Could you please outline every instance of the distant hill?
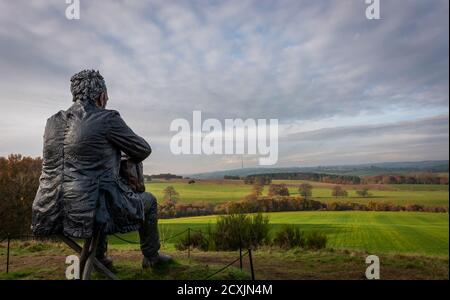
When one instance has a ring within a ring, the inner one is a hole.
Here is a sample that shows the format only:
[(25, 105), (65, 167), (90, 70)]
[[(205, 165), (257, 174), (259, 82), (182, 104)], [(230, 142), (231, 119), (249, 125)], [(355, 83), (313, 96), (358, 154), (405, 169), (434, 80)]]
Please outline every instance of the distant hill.
[(226, 175), (244, 177), (250, 175), (273, 173), (305, 172), (314, 173), (321, 173), (342, 175), (365, 176), (370, 176), (383, 174), (396, 175), (415, 172), (449, 173), (449, 160), (443, 160), (441, 161), (430, 161), (408, 162), (389, 162), (353, 165), (322, 166), (310, 167), (300, 167), (272, 168), (266, 167), (237, 169), (200, 173), (186, 175), (192, 178), (205, 179), (222, 179)]

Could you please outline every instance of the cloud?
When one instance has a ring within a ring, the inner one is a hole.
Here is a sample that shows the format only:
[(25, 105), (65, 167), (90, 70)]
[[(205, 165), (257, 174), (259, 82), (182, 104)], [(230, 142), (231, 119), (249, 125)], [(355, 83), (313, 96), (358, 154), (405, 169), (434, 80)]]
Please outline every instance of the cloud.
[(429, 136), (435, 135), (444, 136), (448, 135), (449, 127), (449, 115), (443, 115), (430, 118), (410, 121), (405, 121), (392, 124), (384, 124), (366, 125), (342, 127), (326, 128), (287, 135), (284, 140), (318, 141), (331, 139), (348, 138), (375, 137), (373, 136), (392, 135), (396, 136), (401, 135), (407, 135), (416, 136), (420, 135)]
[[(418, 1), (382, 0), (380, 21), (370, 21), (365, 19), (365, 1), (246, 1), (109, 1), (103, 0), (81, 1), (81, 20), (69, 22), (64, 15), (66, 5), (64, 0), (36, 1), (0, 1), (0, 117), (2, 121), (0, 155), (16, 152), (32, 155), (40, 155), (45, 121), (52, 113), (70, 106), (69, 79), (72, 74), (84, 68), (99, 69), (105, 77), (109, 88), (111, 109), (118, 109), (129, 125), (152, 142), (156, 152), (146, 163), (148, 170), (181, 172), (196, 171), (203, 167), (222, 168), (241, 165), (232, 159), (220, 157), (175, 157), (167, 152), (170, 138), (169, 125), (174, 118), (190, 118), (193, 110), (202, 110), (206, 118), (277, 118), (285, 128), (302, 121), (302, 126), (331, 119), (347, 120), (341, 127), (352, 127), (352, 139), (358, 139), (357, 132), (377, 131), (366, 127), (363, 117), (383, 119), (385, 123), (427, 118), (448, 113), (449, 48), (448, 31), (449, 3), (444, 0)], [(424, 160), (430, 152), (424, 148), (408, 154)], [(298, 163), (291, 155), (285, 153), (283, 158), (286, 164)], [(371, 154), (376, 159), (386, 157), (380, 152)], [(422, 134), (432, 134), (434, 129), (426, 127)], [(315, 132), (316, 147), (323, 142)], [(289, 143), (279, 148), (290, 149)]]
[(411, 160), (421, 160), (446, 159), (449, 154), (449, 115), (443, 115), (430, 118), (395, 123), (327, 128), (296, 133), (285, 136), (279, 143), (284, 144), (283, 153), (283, 159), (288, 162), (296, 161), (298, 165), (339, 164), (343, 162), (350, 163), (358, 163)]

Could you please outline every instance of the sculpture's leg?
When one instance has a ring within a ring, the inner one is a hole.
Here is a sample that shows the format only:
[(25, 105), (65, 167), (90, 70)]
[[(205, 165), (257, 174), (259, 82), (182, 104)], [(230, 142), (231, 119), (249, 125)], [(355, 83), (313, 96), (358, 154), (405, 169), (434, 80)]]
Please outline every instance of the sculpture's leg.
[(160, 248), (160, 244), (159, 235), (157, 224), (157, 205), (156, 198), (152, 194), (144, 192), (140, 194), (142, 200), (144, 205), (145, 215), (145, 219), (143, 223), (140, 227), (139, 231), (141, 250), (145, 257), (152, 257), (158, 254)]
[(102, 233), (99, 238), (99, 241), (97, 247), (96, 256), (98, 259), (102, 259), (106, 257), (108, 242), (108, 238), (106, 234), (104, 233)]

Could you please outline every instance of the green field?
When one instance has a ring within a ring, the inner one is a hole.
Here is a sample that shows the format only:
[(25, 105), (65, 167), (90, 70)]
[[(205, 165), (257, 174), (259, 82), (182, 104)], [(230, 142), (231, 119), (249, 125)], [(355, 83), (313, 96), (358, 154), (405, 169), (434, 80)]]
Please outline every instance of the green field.
[(184, 181), (165, 181), (161, 182), (152, 182), (146, 184), (146, 190), (151, 192), (159, 199), (163, 199), (163, 190), (168, 186), (173, 186), (180, 195), (180, 202), (189, 203), (200, 201), (204, 201), (214, 203), (220, 203), (238, 200), (251, 192), (252, 187), (241, 182), (220, 182), (198, 181), (194, 184), (189, 184)]
[[(366, 268), (365, 257), (369, 254), (378, 255), (382, 262), (382, 279), (448, 279), (449, 235), (449, 213), (348, 211), (305, 211), (301, 212), (279, 212), (269, 213), (272, 236), (286, 224), (293, 224), (306, 232), (317, 230), (328, 235), (327, 249), (316, 251), (300, 249), (283, 250), (276, 247), (266, 246), (257, 249), (254, 253), (255, 266), (258, 279), (362, 279)], [(109, 237), (109, 254), (115, 259), (119, 277), (125, 279), (202, 279), (236, 258), (236, 252), (203, 252), (195, 249), (188, 260), (186, 251), (176, 251), (175, 246), (176, 241), (186, 235), (186, 229), (203, 230), (215, 224), (217, 216), (197, 217), (159, 220), (159, 229), (162, 242), (162, 252), (169, 253), (177, 260), (166, 270), (154, 272), (142, 272), (140, 266), (141, 254), (139, 250), (139, 240), (137, 232)], [(350, 196), (336, 199), (331, 196), (332, 184), (310, 182), (313, 186), (313, 198), (322, 202), (343, 201), (366, 203), (376, 201), (398, 204), (419, 204), (427, 206), (449, 206), (448, 185), (369, 185), (370, 198), (358, 198), (355, 191), (362, 186), (342, 185)], [(0, 279), (64, 279), (65, 257), (72, 253), (65, 245), (35, 241), (13, 241), (11, 252), (11, 273), (5, 274), (5, 263), (0, 264)], [(189, 203), (203, 201), (216, 204), (231, 201), (237, 201), (251, 193), (252, 187), (240, 181), (218, 180), (198, 180), (193, 185), (184, 180), (171, 180), (147, 183), (145, 187), (163, 202), (163, 189), (171, 184), (180, 194), (180, 202)], [(248, 279), (250, 273), (239, 271), (236, 265), (214, 279)], [(296, 195), (298, 187), (303, 181), (284, 181), (273, 181), (287, 184), (292, 195)], [(0, 262), (6, 258), (6, 241), (0, 244)], [(165, 240), (180, 233), (177, 237)]]
[[(340, 249), (349, 249), (379, 253), (398, 253), (428, 255), (448, 256), (449, 234), (448, 236), (449, 223), (448, 214), (439, 213), (405, 212), (364, 212), (360, 211), (334, 212), (319, 211), (315, 212), (297, 212), (269, 213), (273, 233), (284, 224), (296, 224), (306, 231), (317, 230), (325, 232), (329, 238), (329, 247)], [(363, 186), (353, 185), (342, 185), (348, 193), (348, 197), (337, 199), (331, 196), (333, 184), (310, 182), (313, 186), (313, 199), (326, 203), (336, 201), (366, 203), (373, 201), (391, 203), (400, 205), (413, 204), (418, 204), (426, 206), (449, 206), (449, 194), (448, 185), (368, 185), (371, 196), (366, 198), (356, 196), (356, 190)], [(154, 193), (161, 203), (164, 188), (170, 185), (174, 187), (180, 195), (180, 202), (188, 203), (203, 201), (216, 204), (231, 201), (237, 201), (251, 193), (252, 185), (245, 185), (242, 181), (224, 180), (198, 180), (193, 184), (189, 184), (184, 179), (146, 183), (147, 191)], [(162, 238), (170, 236), (187, 228), (202, 228), (214, 223), (216, 216), (173, 219), (160, 221)], [(272, 183), (283, 183), (288, 185), (291, 195), (297, 195), (298, 186), (305, 181), (276, 180)], [(129, 234), (130, 239), (137, 239), (136, 234)], [(263, 193), (267, 193), (267, 185)], [(118, 240), (112, 240), (120, 245)]]
[[(367, 203), (370, 201), (378, 201), (402, 205), (411, 204), (418, 204), (428, 206), (448, 206), (449, 202), (449, 191), (447, 185), (373, 185), (369, 186), (370, 197), (364, 198), (358, 197), (355, 190), (358, 186), (343, 186), (348, 192), (348, 197), (337, 199), (331, 196), (331, 189), (334, 185), (321, 183), (309, 182), (314, 186), (312, 195), (314, 199), (324, 202), (342, 201), (362, 203)], [(231, 201), (236, 201), (251, 193), (252, 185), (246, 185), (241, 181), (209, 181), (205, 180), (199, 181), (193, 184), (188, 184), (187, 181), (175, 180), (171, 181), (151, 182), (146, 184), (146, 189), (154, 194), (161, 201), (163, 198), (163, 189), (168, 186), (173, 186), (180, 195), (180, 202), (189, 203), (200, 201), (204, 201), (216, 204)], [(285, 180), (281, 181), (274, 181), (274, 183), (283, 183), (287, 184), (292, 195), (297, 194), (298, 185), (303, 181), (292, 181)], [(267, 193), (267, 186), (264, 191)]]
[[(440, 256), (448, 257), (449, 245), (449, 218), (447, 213), (399, 212), (362, 212), (358, 211), (342, 212), (296, 212), (268, 213), (272, 227), (272, 234), (284, 224), (296, 224), (304, 231), (319, 230), (326, 233), (329, 238), (329, 247), (339, 249), (350, 249), (369, 252), (374, 254), (381, 253), (395, 253)], [(215, 223), (216, 216), (196, 217), (160, 220), (160, 230), (163, 239), (184, 230), (188, 227), (198, 229), (204, 228)], [(137, 233), (131, 233), (122, 236), (128, 239), (137, 240)], [(111, 243), (118, 245), (124, 243), (112, 236)]]
[[(343, 201), (361, 203), (367, 203), (370, 201), (375, 201), (391, 203), (399, 205), (414, 204), (418, 204), (426, 206), (448, 206), (449, 200), (448, 196), (449, 196), (448, 190), (406, 190), (401, 188), (390, 190), (369, 190), (370, 196), (366, 198), (359, 197), (356, 193), (356, 191), (348, 189), (348, 197), (342, 198), (336, 198), (331, 196), (331, 188), (319, 188), (317, 187), (313, 189), (313, 198), (316, 200), (327, 203), (337, 201)], [(291, 195), (297, 192), (295, 188), (290, 188)], [(449, 187), (445, 186), (443, 187), (447, 188)]]

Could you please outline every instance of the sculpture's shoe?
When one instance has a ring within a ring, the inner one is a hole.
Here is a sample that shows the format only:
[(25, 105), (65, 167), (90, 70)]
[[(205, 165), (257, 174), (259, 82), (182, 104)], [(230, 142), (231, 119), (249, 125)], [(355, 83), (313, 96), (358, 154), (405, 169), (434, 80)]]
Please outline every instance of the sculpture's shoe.
[(105, 257), (98, 258), (100, 257), (97, 257), (98, 261), (104, 265), (105, 267), (111, 271), (114, 271), (113, 260), (109, 257), (103, 256)]
[(144, 269), (146, 269), (155, 267), (161, 264), (170, 262), (172, 259), (172, 257), (168, 255), (164, 254), (158, 254), (152, 257), (144, 257), (142, 263), (143, 270)]

